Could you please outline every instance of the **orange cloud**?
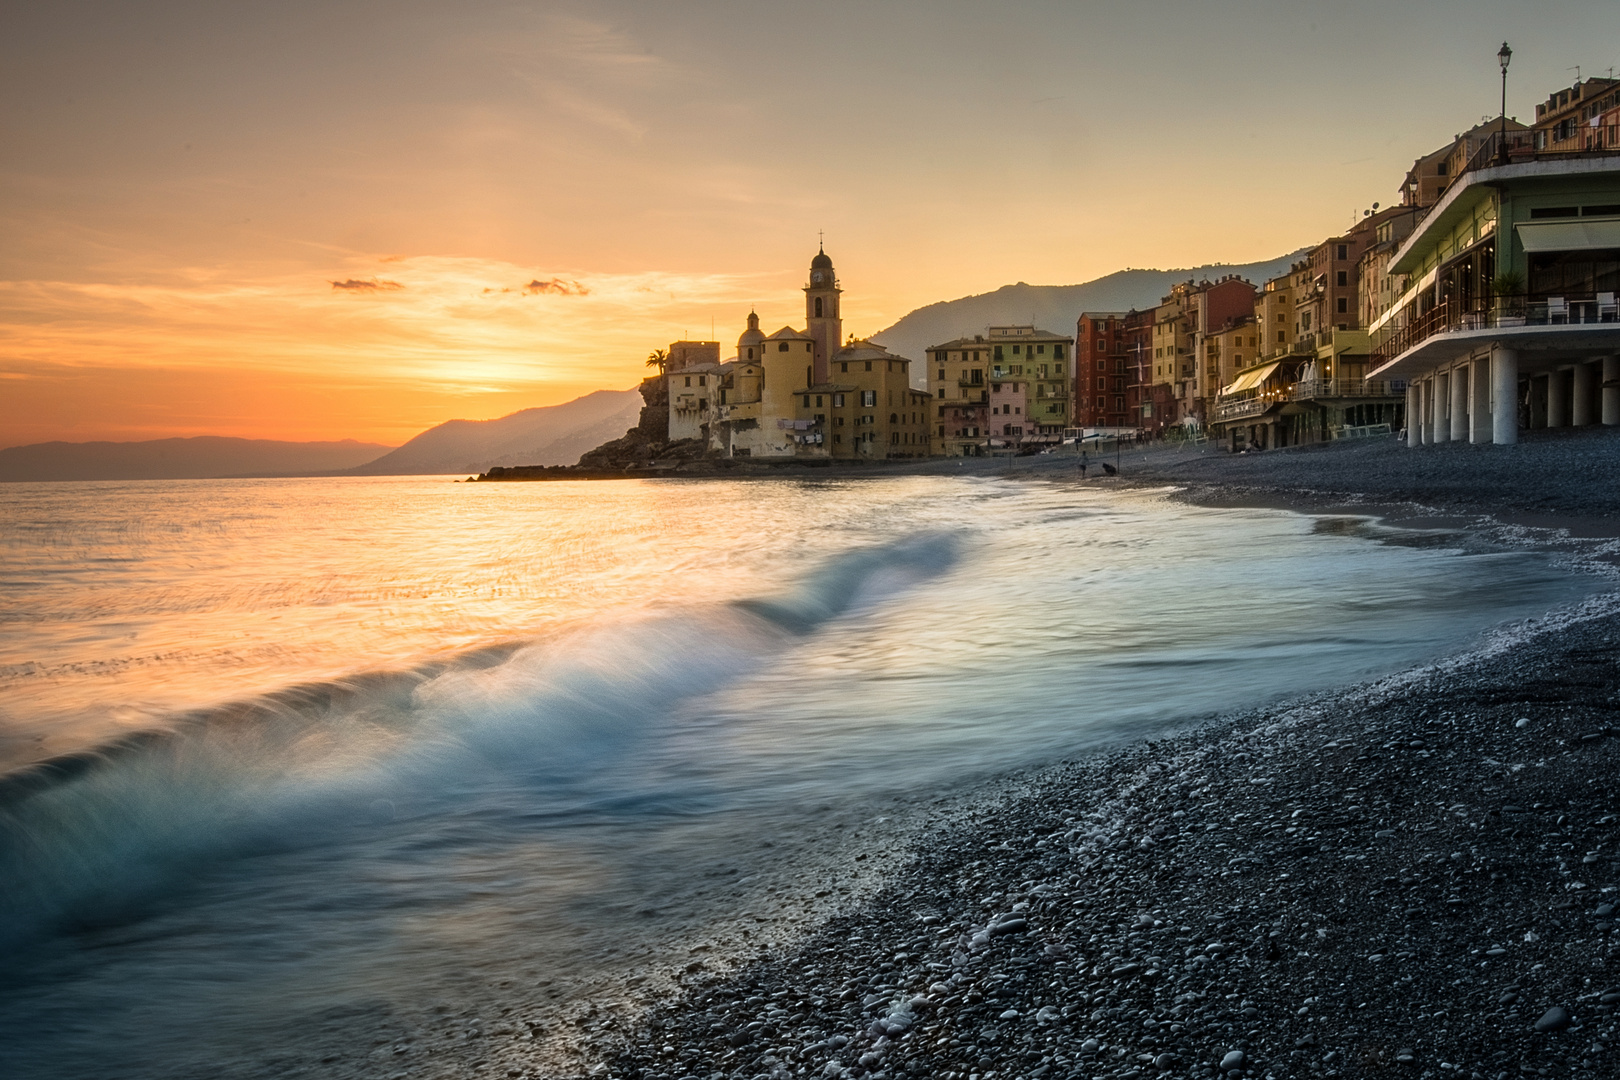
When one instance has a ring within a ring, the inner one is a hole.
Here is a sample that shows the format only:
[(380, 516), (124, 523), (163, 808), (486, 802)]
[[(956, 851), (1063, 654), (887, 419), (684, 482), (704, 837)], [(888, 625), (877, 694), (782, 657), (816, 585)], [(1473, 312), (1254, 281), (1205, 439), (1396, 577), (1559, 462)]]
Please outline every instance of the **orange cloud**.
[(331, 284), (334, 290), (367, 291), (392, 290), (400, 290), (405, 287), (396, 281), (374, 278), (368, 279), (360, 279), (350, 278), (342, 281), (332, 280)]
[(545, 281), (533, 279), (523, 288), (528, 295), (546, 293), (567, 296), (589, 296), (590, 290), (578, 282), (557, 278), (553, 278)]

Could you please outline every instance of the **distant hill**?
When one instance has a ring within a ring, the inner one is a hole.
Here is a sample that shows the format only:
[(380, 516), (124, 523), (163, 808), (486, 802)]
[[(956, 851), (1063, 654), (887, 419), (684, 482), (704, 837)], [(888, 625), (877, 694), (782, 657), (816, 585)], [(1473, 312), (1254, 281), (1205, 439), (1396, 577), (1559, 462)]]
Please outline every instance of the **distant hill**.
[(492, 466), (574, 464), (584, 452), (620, 436), (637, 424), (643, 400), (635, 389), (622, 391), (597, 391), (561, 405), (527, 409), (496, 419), (483, 421), (453, 420), (424, 431), (393, 451), (348, 472), (353, 475), (403, 475), (483, 472)]
[(346, 470), (388, 451), (388, 446), (351, 440), (323, 442), (300, 442), (203, 436), (131, 442), (50, 442), (0, 449), (0, 482), (39, 481), (195, 479), (247, 476), (305, 475)]
[(1218, 264), (1179, 270), (1126, 269), (1086, 283), (1074, 285), (1030, 285), (1022, 282), (987, 293), (934, 303), (911, 312), (890, 327), (872, 336), (874, 340), (899, 355), (922, 362), (926, 348), (960, 337), (983, 333), (989, 325), (1034, 325), (1057, 332), (1073, 332), (1078, 316), (1085, 310), (1127, 310), (1157, 305), (1175, 283), (1237, 275), (1258, 284), (1283, 273), (1309, 251), (1302, 250), (1264, 262), (1245, 264)]

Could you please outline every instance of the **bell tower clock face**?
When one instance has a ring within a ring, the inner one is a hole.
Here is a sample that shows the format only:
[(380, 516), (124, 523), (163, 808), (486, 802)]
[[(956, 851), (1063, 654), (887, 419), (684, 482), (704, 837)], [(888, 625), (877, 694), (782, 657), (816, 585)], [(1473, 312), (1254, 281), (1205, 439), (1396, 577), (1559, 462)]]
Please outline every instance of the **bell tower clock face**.
[(812, 284), (817, 285), (823, 284), (824, 276), (821, 271), (817, 270), (811, 275)]

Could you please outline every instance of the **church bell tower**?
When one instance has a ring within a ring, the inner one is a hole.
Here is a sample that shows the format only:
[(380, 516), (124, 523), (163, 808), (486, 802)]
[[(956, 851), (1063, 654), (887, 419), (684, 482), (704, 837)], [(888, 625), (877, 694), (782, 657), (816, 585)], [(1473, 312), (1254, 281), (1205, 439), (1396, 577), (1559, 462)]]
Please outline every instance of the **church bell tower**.
[(815, 384), (824, 384), (830, 381), (830, 364), (832, 355), (842, 346), (842, 323), (839, 308), (839, 298), (841, 293), (831, 259), (826, 255), (823, 247), (811, 262), (809, 283), (804, 290), (806, 297), (806, 331), (815, 341), (813, 375)]

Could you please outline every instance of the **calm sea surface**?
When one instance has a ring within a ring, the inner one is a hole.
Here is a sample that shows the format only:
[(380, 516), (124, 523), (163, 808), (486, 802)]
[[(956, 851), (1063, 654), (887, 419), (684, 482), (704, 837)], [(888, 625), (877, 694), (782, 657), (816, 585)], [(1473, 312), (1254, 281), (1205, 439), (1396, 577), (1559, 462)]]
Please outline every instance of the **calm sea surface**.
[(438, 478), (0, 485), (0, 907), (0, 1074), (12, 1076), (372, 1075), (376, 1065), (300, 1049), (328, 1042), (369, 1048), (393, 1017), (474, 998), (500, 1012), (500, 997), (632, 953), (690, 877), (728, 857), (740, 882), (754, 865), (715, 838), (746, 836), (784, 857), (818, 820), (1056, 760), (1283, 695), (1396, 669), (1464, 644), (1494, 623), (1543, 611), (1595, 588), (1528, 553), (1464, 554), (1443, 542), (1395, 543), (1378, 527), (1279, 512), (1193, 509), (1150, 494), (1099, 493), (1070, 485), (969, 478), (457, 485)]

